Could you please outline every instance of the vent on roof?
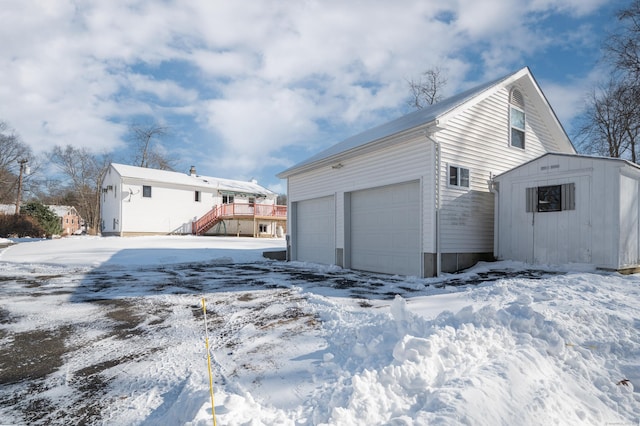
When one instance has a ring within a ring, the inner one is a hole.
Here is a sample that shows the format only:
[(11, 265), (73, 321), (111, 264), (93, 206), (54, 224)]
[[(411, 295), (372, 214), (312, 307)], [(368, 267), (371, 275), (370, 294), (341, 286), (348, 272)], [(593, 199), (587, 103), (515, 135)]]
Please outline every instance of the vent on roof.
[(525, 105), (524, 98), (523, 94), (517, 89), (514, 88), (511, 92), (510, 95), (510, 103), (515, 106), (520, 107), (518, 108), (524, 109)]

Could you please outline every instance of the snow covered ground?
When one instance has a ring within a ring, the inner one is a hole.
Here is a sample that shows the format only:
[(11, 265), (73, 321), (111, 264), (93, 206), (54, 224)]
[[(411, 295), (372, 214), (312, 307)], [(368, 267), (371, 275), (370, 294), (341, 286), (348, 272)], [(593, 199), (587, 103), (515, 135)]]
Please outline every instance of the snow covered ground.
[(434, 279), (419, 279), (360, 273), (311, 264), (275, 262), (262, 258), (262, 251), (284, 248), (284, 240), (194, 237), (158, 237), (116, 238), (80, 237), (67, 239), (24, 242), (0, 249), (0, 424), (212, 425), (202, 299), (206, 302), (213, 377), (215, 414), (218, 425), (428, 425), (639, 425), (640, 415), (640, 276), (597, 272), (588, 268), (560, 267), (533, 270), (527, 265), (505, 262), (482, 264), (467, 272)]

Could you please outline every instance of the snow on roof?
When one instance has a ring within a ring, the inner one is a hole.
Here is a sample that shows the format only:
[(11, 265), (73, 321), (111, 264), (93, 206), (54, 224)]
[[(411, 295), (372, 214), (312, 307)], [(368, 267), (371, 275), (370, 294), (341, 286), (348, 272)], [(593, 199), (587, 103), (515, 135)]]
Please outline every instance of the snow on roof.
[(0, 214), (9, 214), (13, 215), (15, 213), (16, 205), (14, 204), (0, 204)]
[(530, 164), (540, 160), (546, 157), (565, 157), (579, 159), (585, 159), (603, 162), (616, 162), (640, 170), (640, 165), (633, 162), (628, 159), (585, 154), (574, 154), (564, 153), (548, 152), (506, 171), (492, 177), (495, 180), (500, 180), (503, 176), (508, 175), (517, 170)]
[(70, 214), (70, 211), (76, 209), (72, 206), (58, 205), (48, 205), (47, 207), (52, 211), (59, 217), (63, 217), (68, 214)]
[(433, 123), (438, 118), (512, 76), (522, 71), (522, 69), (492, 81), (484, 83), (434, 104), (363, 132), (348, 138), (278, 174), (279, 178), (285, 178), (298, 168), (338, 155), (351, 150), (419, 126)]
[(242, 181), (220, 178), (197, 175), (186, 174), (177, 172), (155, 169), (139, 167), (115, 163), (110, 164), (122, 177), (139, 179), (149, 181), (174, 184), (209, 189), (266, 196), (276, 194), (253, 181)]

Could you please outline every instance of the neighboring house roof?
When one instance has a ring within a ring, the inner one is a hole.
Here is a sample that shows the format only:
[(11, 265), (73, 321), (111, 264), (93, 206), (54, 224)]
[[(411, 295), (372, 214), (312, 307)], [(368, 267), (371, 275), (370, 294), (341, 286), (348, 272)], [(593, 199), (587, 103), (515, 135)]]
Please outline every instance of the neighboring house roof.
[(9, 214), (13, 215), (15, 213), (16, 205), (14, 204), (0, 204), (0, 214)]
[(570, 141), (557, 117), (533, 77), (527, 66), (517, 71), (494, 80), (477, 86), (461, 93), (443, 100), (434, 104), (348, 138), (278, 174), (278, 178), (285, 178), (310, 165), (334, 158), (397, 134), (419, 127), (425, 127), (436, 126), (442, 118), (473, 101), (480, 101), (503, 86), (511, 83), (527, 74), (531, 79), (550, 115), (550, 119), (560, 128), (560, 137), (564, 139), (566, 143), (572, 146)]
[(211, 190), (217, 190), (221, 192), (240, 193), (262, 196), (276, 195), (275, 193), (265, 188), (253, 181), (242, 181), (212, 177), (197, 175), (193, 175), (170, 171), (139, 167), (115, 163), (110, 164), (123, 178), (131, 178), (151, 182), (174, 184)]
[(76, 207), (71, 206), (59, 205), (48, 205), (47, 207), (56, 214), (56, 216), (60, 217), (64, 217), (65, 215), (72, 214), (78, 214), (78, 213), (75, 208)]

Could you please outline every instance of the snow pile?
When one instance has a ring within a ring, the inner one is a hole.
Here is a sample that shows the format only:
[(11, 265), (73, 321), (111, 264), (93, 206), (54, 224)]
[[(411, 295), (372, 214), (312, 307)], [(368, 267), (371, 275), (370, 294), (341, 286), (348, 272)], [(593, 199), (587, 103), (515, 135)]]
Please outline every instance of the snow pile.
[[(77, 239), (66, 265), (59, 241), (19, 244), (0, 251), (0, 274), (3, 278), (0, 330), (3, 345), (11, 346), (19, 333), (42, 329), (50, 334), (71, 328), (75, 331), (65, 339), (68, 349), (60, 365), (45, 377), (37, 400), (64, 407), (46, 421), (68, 423), (74, 406), (81, 405), (88, 394), (82, 392), (84, 380), (96, 381), (94, 414), (101, 423), (155, 425), (211, 425), (212, 413), (203, 345), (202, 316), (198, 310), (202, 296), (207, 300), (215, 395), (215, 411), (218, 424), (345, 425), (451, 425), (468, 424), (569, 425), (636, 424), (640, 417), (640, 275), (624, 276), (579, 268), (575, 273), (559, 267), (531, 274), (526, 265), (504, 262), (480, 265), (472, 271), (438, 280), (364, 275), (361, 279), (373, 288), (389, 288), (403, 295), (389, 299), (361, 296), (327, 283), (348, 271), (311, 265), (271, 263), (260, 258), (261, 249), (281, 247), (282, 241), (189, 238), (177, 240), (173, 238)], [(28, 381), (14, 381), (0, 393), (0, 421), (24, 423), (19, 402), (7, 395), (22, 392), (26, 400), (34, 398)], [(307, 282), (305, 267), (327, 276), (326, 287), (316, 277)], [(495, 276), (472, 285), (475, 275)], [(187, 257), (201, 263), (180, 265)], [(513, 271), (506, 275), (491, 271)]]

